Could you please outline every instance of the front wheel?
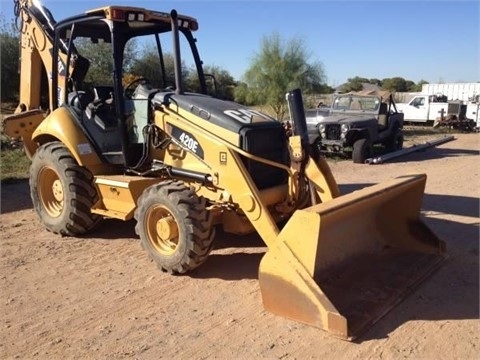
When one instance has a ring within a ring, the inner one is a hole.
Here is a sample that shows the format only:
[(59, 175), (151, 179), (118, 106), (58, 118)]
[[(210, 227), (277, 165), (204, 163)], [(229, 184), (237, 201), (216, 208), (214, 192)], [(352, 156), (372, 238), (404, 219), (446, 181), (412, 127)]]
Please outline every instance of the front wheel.
[(32, 160), (30, 171), (30, 194), (35, 209), (41, 220), (48, 230), (64, 235), (80, 235), (86, 233), (97, 225), (102, 219), (97, 215), (90, 212), (97, 199), (98, 195), (93, 183), (93, 175), (85, 168), (77, 164), (74, 158), (66, 146), (59, 142), (50, 142), (39, 147)]
[(356, 140), (353, 146), (352, 159), (354, 163), (365, 163), (366, 159), (370, 158), (371, 157), (373, 152), (372, 145), (369, 140), (365, 138), (361, 138), (361, 139)]
[(182, 274), (194, 269), (203, 263), (207, 258), (211, 250), (215, 233), (210, 212), (206, 210), (206, 202), (205, 198), (197, 196), (194, 191), (187, 187), (180, 181), (165, 181), (148, 187), (138, 201), (138, 206), (134, 216), (137, 221), (135, 229), (140, 238), (143, 247), (161, 270), (173, 274)]

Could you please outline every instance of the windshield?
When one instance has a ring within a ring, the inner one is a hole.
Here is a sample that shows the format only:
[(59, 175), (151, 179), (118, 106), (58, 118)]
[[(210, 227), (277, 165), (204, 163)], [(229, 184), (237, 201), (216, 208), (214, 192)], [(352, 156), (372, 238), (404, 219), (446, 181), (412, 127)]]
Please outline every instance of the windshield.
[(369, 97), (363, 96), (350, 95), (346, 96), (340, 96), (335, 98), (333, 105), (333, 110), (354, 111), (370, 112), (374, 112), (378, 110), (380, 102), (380, 99), (376, 97)]

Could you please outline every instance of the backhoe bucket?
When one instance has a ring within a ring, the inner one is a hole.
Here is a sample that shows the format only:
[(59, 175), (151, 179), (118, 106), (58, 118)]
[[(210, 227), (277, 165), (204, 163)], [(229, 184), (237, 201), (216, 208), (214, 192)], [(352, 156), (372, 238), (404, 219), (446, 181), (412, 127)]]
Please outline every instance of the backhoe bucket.
[(336, 336), (349, 340), (354, 339), (384, 315), (446, 258), (445, 245), (419, 218), (426, 179), (426, 175), (412, 175), (401, 177), (342, 196), (321, 204), (295, 212), (261, 261), (259, 272), (259, 281), (264, 305), (267, 310), (279, 315), (324, 329)]

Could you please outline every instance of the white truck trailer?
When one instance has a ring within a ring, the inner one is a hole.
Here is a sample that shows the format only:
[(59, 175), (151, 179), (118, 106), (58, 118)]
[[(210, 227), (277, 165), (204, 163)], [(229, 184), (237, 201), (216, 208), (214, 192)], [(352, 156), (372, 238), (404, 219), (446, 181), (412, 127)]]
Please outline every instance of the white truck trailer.
[(480, 92), (480, 83), (454, 83), (432, 84), (422, 84), (422, 94), (429, 95), (442, 95), (446, 96), (448, 100), (460, 100), (466, 103), (469, 102), (479, 102)]

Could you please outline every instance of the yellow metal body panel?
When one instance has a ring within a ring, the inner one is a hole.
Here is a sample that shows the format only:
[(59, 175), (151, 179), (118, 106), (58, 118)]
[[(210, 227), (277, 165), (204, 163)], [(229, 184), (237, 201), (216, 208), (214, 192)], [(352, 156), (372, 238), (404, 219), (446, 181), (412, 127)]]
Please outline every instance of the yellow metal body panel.
[(99, 176), (95, 177), (95, 184), (98, 190), (100, 200), (92, 207), (92, 212), (98, 214), (109, 217), (124, 220), (129, 220), (133, 218), (133, 214), (139, 197), (147, 187), (162, 180), (158, 178), (147, 178), (136, 176), (112, 175), (110, 176)]
[(57, 139), (65, 145), (75, 158), (78, 164), (85, 166), (91, 170), (95, 174), (108, 169), (107, 165), (102, 163), (99, 157), (85, 135), (74, 122), (70, 113), (66, 108), (60, 107), (48, 115), (35, 130), (32, 135), (32, 140), (39, 143), (42, 143), (53, 138)]

